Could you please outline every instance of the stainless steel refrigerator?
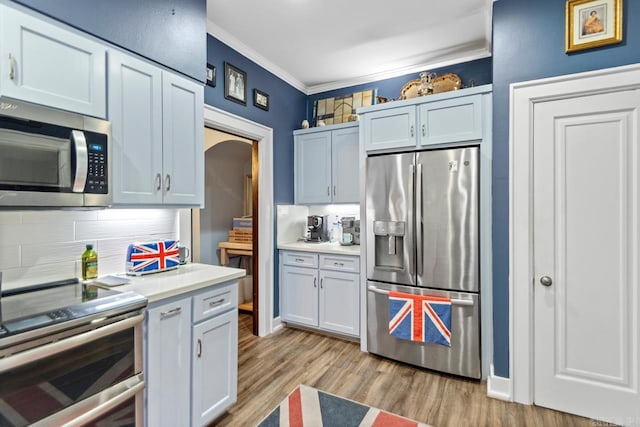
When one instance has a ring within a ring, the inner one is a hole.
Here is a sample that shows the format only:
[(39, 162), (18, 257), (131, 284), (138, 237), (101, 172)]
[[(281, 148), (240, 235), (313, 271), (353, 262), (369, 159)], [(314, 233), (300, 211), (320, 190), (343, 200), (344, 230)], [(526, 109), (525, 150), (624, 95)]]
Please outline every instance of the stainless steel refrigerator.
[[(480, 337), (479, 228), (479, 149), (475, 147), (459, 148), (374, 156), (367, 158), (366, 201), (367, 313), (367, 351), (397, 360), (427, 368), (473, 378), (481, 378)], [(389, 334), (389, 291), (451, 298), (451, 330), (450, 347), (395, 338)]]

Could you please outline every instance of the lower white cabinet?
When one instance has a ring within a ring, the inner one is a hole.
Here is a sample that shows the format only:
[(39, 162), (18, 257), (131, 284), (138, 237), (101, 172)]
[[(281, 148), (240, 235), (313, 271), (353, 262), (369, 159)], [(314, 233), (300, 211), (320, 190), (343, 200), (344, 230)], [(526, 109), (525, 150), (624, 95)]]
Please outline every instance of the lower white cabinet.
[[(331, 255), (303, 252), (280, 251), (281, 317), (283, 321), (295, 324), (317, 328), (321, 330), (357, 337), (360, 333), (359, 264), (357, 256)], [(304, 264), (295, 260), (305, 260)]]
[(181, 295), (170, 300), (153, 303), (147, 311), (144, 346), (146, 390), (145, 420), (147, 426), (201, 426), (209, 424), (237, 400), (238, 326), (237, 299), (237, 280)]

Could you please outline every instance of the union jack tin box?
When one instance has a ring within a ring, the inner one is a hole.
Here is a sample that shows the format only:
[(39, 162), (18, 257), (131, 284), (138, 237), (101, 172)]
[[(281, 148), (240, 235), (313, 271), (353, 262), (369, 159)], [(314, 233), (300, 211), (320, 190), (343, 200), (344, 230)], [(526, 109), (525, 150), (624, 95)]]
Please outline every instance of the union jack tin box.
[(179, 260), (178, 241), (172, 240), (159, 241), (143, 243), (133, 243), (128, 246), (126, 260), (126, 270), (128, 275), (140, 275), (164, 271), (174, 269), (179, 266)]

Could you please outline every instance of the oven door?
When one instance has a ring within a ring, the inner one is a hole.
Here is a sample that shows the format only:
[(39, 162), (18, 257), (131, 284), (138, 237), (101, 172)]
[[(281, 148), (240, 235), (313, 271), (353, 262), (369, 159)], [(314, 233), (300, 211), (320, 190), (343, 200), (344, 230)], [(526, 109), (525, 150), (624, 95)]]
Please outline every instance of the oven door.
[(0, 426), (53, 425), (90, 425), (106, 419), (118, 420), (117, 425), (142, 425), (142, 412), (144, 383), (142, 373), (142, 314), (106, 325), (0, 359)]

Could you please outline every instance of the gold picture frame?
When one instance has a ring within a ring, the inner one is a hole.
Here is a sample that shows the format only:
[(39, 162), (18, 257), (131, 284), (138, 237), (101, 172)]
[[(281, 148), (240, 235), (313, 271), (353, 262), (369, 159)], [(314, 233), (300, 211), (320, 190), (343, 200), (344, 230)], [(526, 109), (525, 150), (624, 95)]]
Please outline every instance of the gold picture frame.
[(565, 50), (567, 53), (622, 42), (622, 0), (566, 0), (566, 39)]

